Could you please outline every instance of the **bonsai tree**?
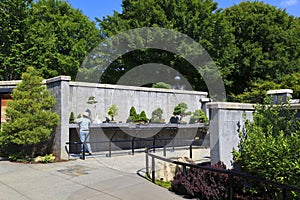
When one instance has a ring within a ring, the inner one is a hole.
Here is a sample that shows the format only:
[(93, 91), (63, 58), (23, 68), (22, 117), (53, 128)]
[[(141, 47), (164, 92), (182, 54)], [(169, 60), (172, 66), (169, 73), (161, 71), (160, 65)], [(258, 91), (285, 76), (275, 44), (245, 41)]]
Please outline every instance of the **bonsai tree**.
[(188, 115), (192, 114), (190, 112), (186, 112), (186, 111), (188, 107), (186, 103), (182, 102), (180, 103), (176, 106), (175, 107), (173, 113), (173, 115), (180, 116), (180, 120), (182, 120), (183, 117), (187, 115)]
[(161, 108), (158, 108), (154, 110), (151, 115), (152, 116), (151, 118), (151, 122), (156, 123), (160, 123), (162, 121), (162, 117), (163, 111)]
[(159, 83), (154, 83), (152, 86), (152, 88), (160, 88), (167, 89), (171, 89), (172, 87), (170, 84), (162, 82), (157, 82)]
[(145, 111), (143, 111), (139, 114), (139, 118), (138, 121), (141, 122), (147, 123), (149, 120), (146, 115)]
[[(58, 114), (53, 111), (54, 106), (56, 102), (55, 98), (51, 96), (49, 90), (47, 90), (45, 85), (42, 84), (43, 79), (38, 71), (32, 67), (28, 67), (25, 73), (22, 74), (22, 80), (13, 91), (11, 95), (14, 100), (8, 103), (6, 111), (7, 122), (2, 125), (2, 129), (0, 133), (0, 145), (5, 147), (10, 146), (19, 147), (23, 157), (31, 159), (35, 156), (37, 144), (49, 140), (54, 129), (58, 125), (59, 119)], [(17, 147), (11, 152), (7, 152), (11, 157), (17, 153), (19, 153)]]
[[(87, 104), (93, 104), (91, 105), (95, 104), (94, 107), (94, 112), (95, 113), (94, 116), (95, 114), (94, 119), (95, 121), (97, 117), (96, 114), (96, 104), (98, 103), (96, 98), (94, 96), (90, 96), (88, 99)], [(93, 118), (91, 113), (90, 112), (90, 117)]]
[(133, 105), (130, 109), (129, 114), (129, 119), (127, 120), (132, 120), (130, 121), (135, 122), (139, 120), (139, 113), (138, 115), (134, 106)]
[(190, 119), (190, 123), (203, 123), (208, 122), (208, 119), (203, 110), (199, 109), (197, 111), (196, 109), (194, 113), (193, 111), (191, 118)]
[(96, 98), (94, 96), (90, 96), (88, 99), (87, 103), (90, 104), (96, 104), (97, 102)]
[(109, 107), (108, 111), (108, 115), (111, 117), (111, 121), (114, 121), (114, 117), (118, 115), (118, 109), (116, 105), (114, 104), (113, 104)]
[(133, 105), (130, 109), (129, 118), (128, 120), (131, 120), (133, 122), (143, 122), (147, 123), (149, 120), (146, 115), (145, 111), (143, 111), (139, 114), (137, 113), (135, 108), (134, 107)]
[(75, 119), (73, 111), (72, 113), (71, 111), (69, 119), (69, 123), (75, 123)]

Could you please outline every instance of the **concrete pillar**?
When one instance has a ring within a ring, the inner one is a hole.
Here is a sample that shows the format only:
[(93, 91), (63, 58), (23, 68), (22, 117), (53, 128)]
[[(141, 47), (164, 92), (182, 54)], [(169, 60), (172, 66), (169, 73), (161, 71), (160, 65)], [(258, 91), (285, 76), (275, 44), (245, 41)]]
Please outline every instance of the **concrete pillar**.
[(70, 92), (69, 81), (72, 79), (68, 76), (60, 76), (45, 80), (48, 89), (49, 89), (51, 93), (55, 98), (57, 102), (56, 103), (55, 110), (58, 114), (60, 118), (59, 124), (56, 129), (55, 132), (54, 142), (53, 147), (53, 153), (58, 159), (62, 160), (66, 160), (68, 159), (68, 155), (65, 149), (66, 142), (69, 141), (69, 128), (70, 102), (69, 98), (70, 96)]
[(244, 124), (244, 115), (248, 119), (253, 120), (252, 115), (254, 108), (253, 104), (236, 103), (222, 102), (212, 102), (207, 104), (207, 106), (210, 111), (210, 125), (209, 129), (210, 137), (211, 161), (212, 165), (220, 161), (224, 162), (228, 168), (232, 168), (233, 164), (233, 158), (232, 153), (233, 149), (237, 149), (239, 141), (239, 133), (242, 129)]

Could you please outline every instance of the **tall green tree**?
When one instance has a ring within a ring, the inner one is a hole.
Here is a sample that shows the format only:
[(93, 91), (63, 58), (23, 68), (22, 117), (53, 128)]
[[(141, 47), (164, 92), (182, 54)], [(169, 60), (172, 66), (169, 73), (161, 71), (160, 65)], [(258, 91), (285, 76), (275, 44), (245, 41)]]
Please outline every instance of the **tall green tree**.
[(0, 3), (0, 80), (8, 80), (19, 79), (22, 71), (23, 73), (25, 66), (24, 59), (25, 57), (24, 52), (26, 48), (26, 38), (25, 34), (27, 31), (27, 20), (29, 13), (30, 7), (32, 4), (32, 0), (2, 0)]
[[(234, 36), (233, 44), (229, 43), (236, 52), (230, 60), (230, 65), (225, 65), (227, 73), (224, 78), (227, 80), (227, 92), (234, 94), (240, 94), (246, 91), (249, 91), (253, 84), (258, 80), (279, 81), (283, 75), (289, 74), (293, 72), (299, 72), (300, 52), (300, 26), (299, 19), (288, 15), (285, 10), (282, 10), (268, 4), (261, 2), (246, 1), (234, 6), (225, 9), (222, 13), (231, 27), (231, 32)], [(219, 57), (223, 57), (228, 51), (224, 51)], [(217, 56), (215, 60), (220, 60)]]
[[(217, 10), (217, 3), (211, 0), (147, 0), (143, 1), (135, 0), (124, 0), (122, 3), (122, 13), (114, 12), (113, 16), (108, 16), (101, 20), (97, 20), (101, 28), (102, 34), (105, 37), (110, 37), (122, 32), (135, 28), (146, 27), (158, 27), (170, 29), (180, 32), (187, 35), (197, 41), (204, 40), (202, 28), (209, 23), (204, 22)], [(196, 89), (201, 90), (199, 89), (205, 90), (206, 88), (202, 78), (191, 64), (182, 58), (182, 57), (160, 49), (141, 49), (121, 56), (114, 62), (110, 66), (103, 77), (102, 82), (111, 83), (116, 83), (122, 75), (134, 67), (146, 63), (160, 63), (172, 67), (177, 70), (186, 77), (191, 85)], [(175, 41), (164, 41), (170, 44)]]
[(21, 79), (21, 73), (25, 71), (27, 66), (33, 66), (41, 71), (44, 78), (48, 78), (60, 75), (68, 75), (75, 79), (78, 69), (86, 56), (98, 43), (101, 39), (100, 32), (95, 23), (90, 21), (88, 17), (84, 15), (80, 11), (73, 8), (67, 2), (60, 0), (39, 0), (35, 1), (27, 0), (5, 0), (0, 2), (0, 80)]
[[(0, 135), (0, 145), (2, 146), (16, 145), (20, 146), (25, 155), (32, 157), (36, 154), (36, 145), (50, 139), (51, 134), (58, 123), (59, 118), (58, 114), (53, 111), (56, 101), (42, 82), (43, 79), (38, 71), (32, 67), (28, 67), (26, 72), (22, 74), (22, 81), (13, 91), (11, 95), (14, 101), (9, 102), (6, 111), (7, 122), (2, 125)], [(17, 152), (9, 152), (13, 154)]]
[(80, 11), (73, 8), (66, 2), (59, 0), (39, 0), (32, 6), (28, 20), (27, 40), (26, 62), (42, 71), (44, 78), (47, 78), (59, 75), (68, 75), (75, 79), (78, 70), (86, 55), (98, 44), (101, 39), (99, 30), (96, 28), (95, 23), (90, 21), (88, 17), (82, 14)]
[[(249, 92), (253, 86), (258, 82), (271, 81), (280, 82), (283, 75), (293, 72), (299, 72), (300, 46), (300, 23), (300, 19), (288, 15), (285, 10), (282, 10), (268, 4), (261, 2), (246, 1), (223, 10), (219, 10), (216, 2), (212, 1), (192, 0), (147, 0), (143, 1), (131, 0), (124, 0), (122, 6), (123, 9), (121, 13), (116, 12), (111, 16), (107, 16), (102, 20), (98, 20), (102, 33), (103, 37), (110, 37), (124, 31), (135, 28), (144, 27), (161, 27), (171, 29), (186, 34), (202, 45), (209, 53), (217, 65), (222, 75), (226, 88), (227, 93), (233, 97), (244, 92)], [(197, 90), (206, 90), (206, 86), (201, 77), (196, 75), (198, 72), (193, 70), (189, 63), (180, 57), (164, 51), (150, 49), (144, 50), (131, 52), (122, 56), (112, 64), (103, 78), (103, 82), (115, 83), (125, 72), (138, 65), (152, 61), (157, 62), (173, 67), (186, 77), (193, 87)]]

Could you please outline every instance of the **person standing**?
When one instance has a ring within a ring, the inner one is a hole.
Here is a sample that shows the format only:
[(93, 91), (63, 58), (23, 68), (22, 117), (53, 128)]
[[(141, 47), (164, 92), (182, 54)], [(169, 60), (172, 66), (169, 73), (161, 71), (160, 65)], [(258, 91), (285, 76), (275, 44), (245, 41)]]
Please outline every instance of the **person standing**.
[[(90, 132), (89, 127), (91, 123), (91, 121), (89, 117), (89, 113), (88, 112), (84, 112), (81, 117), (75, 120), (79, 125), (80, 129), (80, 139), (82, 143), (81, 146), (81, 151), (83, 151), (83, 143), (84, 144), (86, 144), (87, 151), (89, 152), (89, 155), (92, 155), (92, 152), (90, 143), (89, 138), (89, 134)], [(85, 153), (84, 151), (83, 153)]]

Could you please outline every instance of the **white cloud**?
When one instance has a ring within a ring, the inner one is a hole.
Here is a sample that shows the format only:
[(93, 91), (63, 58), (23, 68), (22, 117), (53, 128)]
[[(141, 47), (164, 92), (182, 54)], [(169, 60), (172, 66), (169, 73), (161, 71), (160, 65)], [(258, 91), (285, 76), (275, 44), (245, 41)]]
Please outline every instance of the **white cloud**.
[(282, 2), (281, 0), (281, 4), (280, 2), (281, 6), (286, 6), (286, 7), (288, 6), (292, 6), (298, 3), (298, 0), (283, 0)]

